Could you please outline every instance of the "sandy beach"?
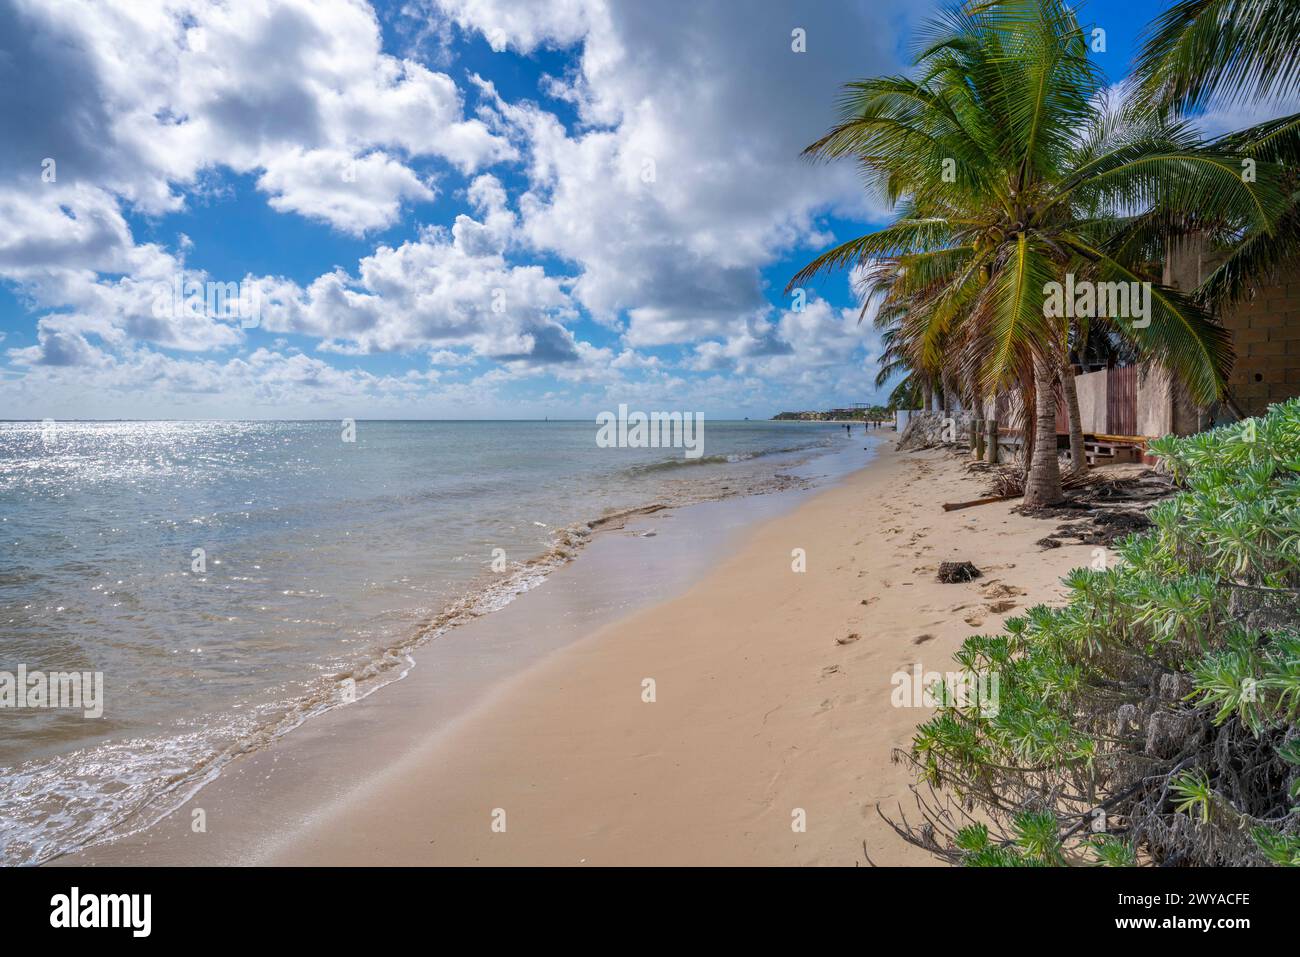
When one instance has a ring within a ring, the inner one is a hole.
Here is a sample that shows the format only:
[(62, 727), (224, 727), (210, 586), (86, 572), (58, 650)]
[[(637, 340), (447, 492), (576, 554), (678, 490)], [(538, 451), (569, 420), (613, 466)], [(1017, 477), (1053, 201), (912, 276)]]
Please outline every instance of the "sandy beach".
[[(235, 764), (180, 811), (134, 836), (62, 858), (57, 863), (126, 864), (173, 863), (536, 865), (862, 865), (927, 865), (934, 861), (894, 836), (876, 810), (912, 809), (908, 771), (890, 760), (928, 710), (893, 707), (891, 677), (898, 672), (946, 670), (961, 639), (1033, 604), (1057, 598), (1060, 575), (1091, 557), (1089, 546), (1036, 547), (1055, 523), (1012, 513), (1013, 501), (944, 513), (941, 503), (979, 498), (982, 483), (947, 452), (896, 453), (891, 435), (872, 436), (878, 454), (869, 464), (790, 510), (739, 531), (725, 550), (673, 586), (679, 594), (612, 621), (560, 646), (474, 700), (426, 708), (413, 678), (323, 718)], [(469, 626), (489, 629), (541, 613), (544, 588)], [(969, 584), (939, 584), (934, 574), (940, 561), (972, 560), (985, 574)], [(579, 582), (596, 546), (566, 570)], [(796, 548), (806, 555), (806, 572), (794, 571)], [(206, 831), (194, 830), (195, 808), (202, 807)]]

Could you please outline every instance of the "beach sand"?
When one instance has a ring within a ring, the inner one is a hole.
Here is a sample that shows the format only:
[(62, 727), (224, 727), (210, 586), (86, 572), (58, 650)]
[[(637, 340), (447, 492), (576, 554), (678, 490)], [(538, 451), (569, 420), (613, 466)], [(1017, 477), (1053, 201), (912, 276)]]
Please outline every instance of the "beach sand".
[[(543, 656), (525, 670), (501, 680), (458, 715), (423, 733), (416, 684), (387, 704), (402, 713), (348, 733), (334, 711), (230, 770), (194, 801), (211, 819), (207, 833), (193, 834), (189, 807), (141, 834), (60, 859), (58, 863), (148, 864), (153, 863), (596, 865), (855, 865), (925, 865), (935, 860), (899, 839), (877, 813), (914, 812), (907, 767), (891, 762), (892, 749), (906, 747), (927, 709), (893, 707), (891, 678), (898, 672), (952, 670), (951, 655), (970, 633), (994, 631), (1005, 617), (1062, 595), (1059, 579), (1069, 568), (1091, 561), (1091, 547), (1076, 544), (1043, 551), (1035, 543), (1057, 523), (1013, 514), (1014, 500), (944, 513), (941, 503), (978, 498), (983, 486), (950, 452), (894, 452), (891, 437), (881, 436), (875, 461), (789, 511), (757, 523), (677, 587), (678, 597), (637, 610)], [(968, 584), (939, 584), (935, 569), (944, 560), (972, 560), (985, 574)], [(329, 764), (328, 787), (276, 785), (303, 767)], [(400, 743), (360, 752), (399, 720), (408, 725)], [(485, 620), (528, 613), (531, 594)], [(791, 570), (795, 548), (806, 554), (806, 572)], [(579, 577), (589, 552), (570, 567)]]

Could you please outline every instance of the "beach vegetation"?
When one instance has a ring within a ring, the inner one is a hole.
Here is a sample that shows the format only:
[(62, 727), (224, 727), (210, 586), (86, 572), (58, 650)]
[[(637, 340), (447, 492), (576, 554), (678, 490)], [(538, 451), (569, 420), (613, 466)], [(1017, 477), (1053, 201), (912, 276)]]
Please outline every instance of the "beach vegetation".
[(969, 637), (955, 658), (965, 669), (1001, 676), (997, 712), (945, 698), (901, 757), (915, 766), (924, 823), (898, 827), (910, 839), (956, 862), (979, 866), (1063, 864), (1300, 865), (1300, 402), (1299, 398), (1272, 408), (1267, 416), (1188, 437), (1164, 437), (1151, 446), (1181, 491), (1152, 510), (1153, 529), (1118, 543), (1118, 560), (1103, 569), (1077, 567), (1063, 579), (1069, 595), (1063, 607), (1038, 606), (1007, 622), (1000, 635)]

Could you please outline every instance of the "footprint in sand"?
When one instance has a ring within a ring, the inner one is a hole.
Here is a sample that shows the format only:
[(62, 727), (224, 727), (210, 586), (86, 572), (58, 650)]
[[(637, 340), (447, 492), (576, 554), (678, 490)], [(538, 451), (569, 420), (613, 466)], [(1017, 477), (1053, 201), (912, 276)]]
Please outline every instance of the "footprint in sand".
[(912, 640), (912, 645), (919, 645), (936, 638), (933, 634), (926, 633), (918, 636)]
[(988, 603), (986, 607), (992, 614), (1000, 614), (1013, 609), (1017, 607), (1017, 603), (1013, 601), (1005, 600)]
[(973, 627), (978, 627), (982, 625), (984, 620), (983, 617), (977, 614), (972, 614), (962, 619), (966, 624)]
[(860, 640), (861, 636), (857, 633), (851, 633), (843, 637), (839, 637), (834, 640), (837, 645), (848, 645)]
[(825, 678), (840, 672), (840, 665), (830, 665), (822, 668), (822, 677)]
[(863, 599), (860, 602), (861, 605), (868, 606), (875, 604), (879, 601), (879, 597), (875, 596), (869, 598)]
[(1005, 584), (998, 580), (994, 580), (987, 583), (982, 589), (982, 593), (985, 598), (996, 599), (1007, 598), (1026, 595), (1025, 591), (1015, 586)]

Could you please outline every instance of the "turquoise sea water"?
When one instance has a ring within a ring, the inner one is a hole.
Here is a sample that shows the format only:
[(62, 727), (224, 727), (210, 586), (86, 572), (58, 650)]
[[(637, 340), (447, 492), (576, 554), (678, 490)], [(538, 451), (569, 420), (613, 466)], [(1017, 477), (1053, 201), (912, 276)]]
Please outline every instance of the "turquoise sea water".
[(542, 581), (547, 571), (579, 550), (594, 520), (622, 510), (768, 491), (793, 484), (787, 470), (846, 443), (842, 425), (779, 422), (705, 422), (703, 457), (687, 460), (680, 449), (600, 448), (593, 422), (358, 422), (351, 442), (338, 422), (0, 422), (0, 671), (89, 671), (104, 675), (104, 715), (96, 720), (70, 710), (0, 708), (0, 862), (36, 862), (114, 829), (146, 825), (244, 749), (257, 747), (314, 714), (401, 677), (413, 644), (435, 637), (461, 617), (487, 612)]

